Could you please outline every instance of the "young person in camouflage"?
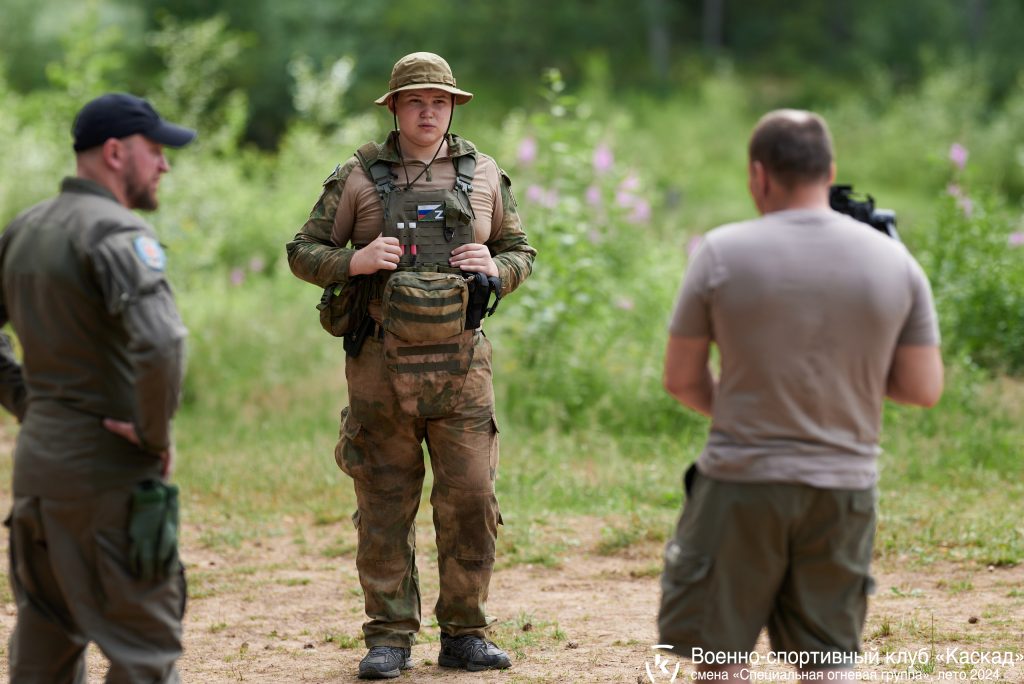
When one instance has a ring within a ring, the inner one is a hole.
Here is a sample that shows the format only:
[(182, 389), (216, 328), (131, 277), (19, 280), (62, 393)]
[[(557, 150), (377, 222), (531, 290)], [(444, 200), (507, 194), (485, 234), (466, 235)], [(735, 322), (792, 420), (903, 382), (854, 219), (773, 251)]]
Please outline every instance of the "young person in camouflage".
[(442, 632), (439, 665), (477, 670), (510, 667), (509, 656), (486, 638), (485, 602), (494, 561), (499, 511), (493, 486), (499, 457), (491, 373), (491, 345), (472, 317), (467, 321), (467, 299), (482, 292), (504, 297), (529, 276), (536, 252), (527, 242), (507, 177), (490, 157), (459, 136), (448, 133), (455, 104), (466, 104), (473, 95), (458, 88), (448, 63), (433, 53), (408, 54), (395, 64), (388, 91), (375, 102), (391, 110), (397, 127), (383, 144), (368, 143), (329, 176), (309, 218), (286, 249), (294, 275), (357, 302), (348, 306), (333, 334), (347, 334), (346, 375), (350, 405), (342, 411), (340, 437), (335, 456), (339, 466), (353, 478), (358, 509), (354, 517), (358, 532), (357, 564), (369, 619), (363, 629), (369, 652), (359, 665), (360, 678), (391, 678), (412, 665), (411, 648), (420, 625), (420, 598), (415, 557), (415, 517), (419, 506), (425, 469), (421, 444), (426, 440), (434, 478), (431, 496), (441, 578), (436, 616)]
[[(13, 506), (6, 523), (10, 530), (10, 576), (18, 617), (9, 644), (11, 682), (85, 682), (87, 644), (94, 641), (110, 662), (107, 682), (179, 682), (175, 661), (180, 655), (186, 583), (176, 547), (176, 489), (159, 483), (170, 476), (173, 458), (171, 420), (178, 404), (184, 367), (184, 329), (165, 275), (166, 259), (154, 232), (132, 209), (155, 210), (159, 178), (169, 170), (162, 146), (180, 147), (192, 141), (196, 132), (164, 122), (147, 102), (128, 94), (106, 94), (83, 106), (73, 126), (78, 175), (63, 179), (60, 195), (20, 213), (0, 237), (0, 324), (10, 321), (24, 349), (23, 366), (18, 364), (5, 337), (0, 340), (0, 402), (21, 421), (14, 457)], [(141, 509), (143, 498), (160, 506)]]

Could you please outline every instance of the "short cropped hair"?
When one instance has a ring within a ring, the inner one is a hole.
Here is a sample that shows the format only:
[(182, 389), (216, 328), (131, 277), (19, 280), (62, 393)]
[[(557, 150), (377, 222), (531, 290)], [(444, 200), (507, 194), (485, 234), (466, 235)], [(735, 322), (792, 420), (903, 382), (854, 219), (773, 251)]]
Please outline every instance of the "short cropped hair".
[(828, 180), (833, 159), (833, 147), (830, 133), (824, 119), (815, 113), (801, 110), (782, 109), (770, 112), (762, 117), (754, 128), (748, 148), (749, 160), (760, 162), (770, 175), (785, 186), (791, 188), (797, 185)]

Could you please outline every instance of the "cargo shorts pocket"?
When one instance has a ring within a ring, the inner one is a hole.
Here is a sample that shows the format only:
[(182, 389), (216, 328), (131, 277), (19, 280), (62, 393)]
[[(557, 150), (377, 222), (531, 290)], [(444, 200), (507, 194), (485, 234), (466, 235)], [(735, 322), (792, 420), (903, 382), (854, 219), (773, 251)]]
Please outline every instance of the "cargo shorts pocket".
[(661, 582), (662, 594), (658, 620), (660, 643), (683, 647), (702, 644), (701, 633), (705, 617), (706, 606), (710, 596), (708, 589), (713, 562), (710, 556), (686, 551), (674, 540), (667, 545), (665, 555), (665, 566)]
[(350, 407), (344, 407), (340, 414), (339, 440), (335, 448), (335, 457), (336, 463), (341, 470), (354, 479), (356, 478), (356, 472), (364, 459), (361, 441), (362, 425), (351, 415)]

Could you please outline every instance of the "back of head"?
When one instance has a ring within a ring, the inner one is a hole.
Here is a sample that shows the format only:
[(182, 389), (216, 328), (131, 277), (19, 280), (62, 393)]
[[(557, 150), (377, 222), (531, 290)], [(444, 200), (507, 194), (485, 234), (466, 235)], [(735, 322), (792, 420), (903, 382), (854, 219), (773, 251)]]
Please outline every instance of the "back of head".
[(830, 171), (833, 160), (832, 140), (826, 123), (818, 114), (802, 110), (782, 109), (770, 112), (762, 117), (754, 128), (748, 148), (750, 162), (759, 162), (768, 174), (788, 188), (808, 184), (827, 183), (830, 178)]

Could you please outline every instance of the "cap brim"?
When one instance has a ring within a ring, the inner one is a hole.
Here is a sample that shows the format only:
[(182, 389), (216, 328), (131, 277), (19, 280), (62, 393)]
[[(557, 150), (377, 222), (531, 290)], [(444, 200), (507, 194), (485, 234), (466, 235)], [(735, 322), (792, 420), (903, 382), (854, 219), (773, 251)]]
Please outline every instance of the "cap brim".
[(169, 123), (165, 121), (161, 121), (158, 125), (142, 134), (147, 138), (155, 142), (171, 147), (182, 147), (190, 143), (196, 138), (197, 134), (195, 130)]
[(415, 84), (410, 84), (390, 91), (373, 102), (378, 105), (386, 105), (390, 97), (399, 92), (403, 91), (421, 89), (438, 89), (455, 95), (455, 101), (457, 105), (462, 105), (467, 103), (473, 98), (473, 94), (444, 84), (428, 83), (419, 83)]

